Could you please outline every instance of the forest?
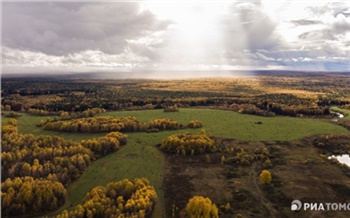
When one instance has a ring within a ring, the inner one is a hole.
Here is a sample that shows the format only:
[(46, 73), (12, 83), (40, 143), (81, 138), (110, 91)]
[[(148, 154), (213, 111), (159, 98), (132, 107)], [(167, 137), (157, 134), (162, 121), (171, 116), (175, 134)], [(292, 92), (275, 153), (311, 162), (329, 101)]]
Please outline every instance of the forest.
[(62, 212), (63, 213), (56, 218), (74, 217), (80, 218), (87, 217), (144, 217), (149, 216), (152, 211), (157, 195), (153, 187), (150, 185), (148, 180), (144, 178), (140, 179), (137, 178), (132, 181), (126, 179), (116, 182), (107, 184), (107, 187), (101, 186), (93, 188), (90, 192), (86, 194), (84, 201), (82, 205), (77, 205), (75, 209), (69, 212), (66, 210)]
[(251, 77), (233, 78), (210, 78), (179, 80), (91, 80), (77, 77), (73, 79), (49, 77), (2, 78), (1, 121), (1, 211), (3, 217), (141, 217), (153, 218), (162, 217), (211, 217), (312, 217), (348, 217), (350, 211), (328, 211), (319, 215), (314, 211), (290, 211), (290, 204), (295, 198), (304, 201), (347, 202), (350, 191), (349, 179), (350, 167), (330, 157), (334, 155), (350, 155), (350, 78), (348, 74), (338, 73), (312, 72), (263, 72)]
[[(45, 114), (54, 114), (60, 111), (83, 113), (89, 109), (98, 108), (106, 110), (131, 110), (154, 109), (177, 110), (176, 107), (213, 107), (262, 116), (274, 116), (278, 115), (293, 116), (316, 116), (329, 115), (329, 106), (334, 105), (349, 107), (350, 103), (346, 96), (350, 94), (349, 85), (349, 77), (345, 74), (331, 74), (321, 73), (322, 77), (306, 72), (302, 75), (295, 73), (282, 73), (278, 76), (265, 74), (257, 75), (253, 78), (208, 79), (168, 81), (131, 80), (127, 81), (112, 80), (107, 82), (102, 80), (95, 82), (71, 80), (57, 82), (44, 79), (18, 79), (4, 78), (2, 82), (2, 107), (16, 111), (25, 111)], [(49, 86), (55, 83), (55, 88)]]
[(18, 216), (30, 213), (40, 213), (56, 209), (65, 202), (66, 192), (66, 187), (80, 176), (84, 169), (90, 165), (91, 161), (107, 154), (118, 150), (121, 145), (125, 145), (127, 136), (118, 132), (111, 132), (103, 137), (95, 138), (77, 143), (65, 140), (64, 138), (53, 136), (34, 136), (30, 134), (19, 134), (16, 126), (17, 122), (12, 118), (8, 120), (8, 124), (2, 126), (1, 149), (1, 177), (3, 182), (2, 187), (2, 202), (3, 214), (9, 216)]

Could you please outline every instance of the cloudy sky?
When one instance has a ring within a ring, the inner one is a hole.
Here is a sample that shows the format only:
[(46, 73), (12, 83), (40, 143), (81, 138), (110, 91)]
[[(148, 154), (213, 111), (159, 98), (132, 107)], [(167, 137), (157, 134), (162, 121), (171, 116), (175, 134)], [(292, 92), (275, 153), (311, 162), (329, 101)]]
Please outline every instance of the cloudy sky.
[(2, 2), (2, 61), (4, 74), (43, 72), (47, 73), (62, 72), (101, 72), (158, 71), (241, 70), (276, 69), (318, 71), (318, 70), (349, 71), (350, 29), (350, 3), (346, 1), (327, 2), (323, 1), (235, 1), (177, 1), (103, 2), (74, 2), (70, 3), (58, 2), (45, 3), (41, 2), (14, 3)]

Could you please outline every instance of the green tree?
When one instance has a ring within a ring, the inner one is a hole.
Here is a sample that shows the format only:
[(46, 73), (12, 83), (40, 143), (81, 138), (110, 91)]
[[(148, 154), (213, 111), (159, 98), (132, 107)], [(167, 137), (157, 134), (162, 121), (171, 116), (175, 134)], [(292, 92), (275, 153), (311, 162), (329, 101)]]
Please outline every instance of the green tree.
[(221, 164), (224, 164), (225, 162), (225, 157), (226, 156), (222, 155), (221, 160)]
[(210, 155), (206, 154), (208, 155), (205, 155), (205, 159), (207, 163), (210, 163), (211, 162), (211, 158)]

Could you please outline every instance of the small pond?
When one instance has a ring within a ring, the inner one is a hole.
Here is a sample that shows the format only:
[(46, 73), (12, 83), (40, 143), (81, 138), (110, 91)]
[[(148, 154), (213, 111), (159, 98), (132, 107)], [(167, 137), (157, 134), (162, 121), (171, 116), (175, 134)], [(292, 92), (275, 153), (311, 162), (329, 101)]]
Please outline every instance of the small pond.
[(334, 158), (336, 159), (341, 163), (345, 164), (350, 167), (350, 156), (347, 154), (343, 154), (345, 155), (333, 155), (327, 158), (329, 159)]
[(344, 118), (344, 115), (341, 113), (335, 111), (331, 111), (331, 114), (335, 115), (335, 118), (332, 119), (332, 121), (337, 122), (338, 121), (338, 117), (339, 119)]

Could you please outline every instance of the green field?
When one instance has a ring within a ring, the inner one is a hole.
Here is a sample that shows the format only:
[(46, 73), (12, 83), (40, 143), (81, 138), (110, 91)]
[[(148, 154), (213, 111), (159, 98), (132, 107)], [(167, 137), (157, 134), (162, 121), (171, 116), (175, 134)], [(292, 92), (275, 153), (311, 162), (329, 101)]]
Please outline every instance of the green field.
[(342, 113), (344, 116), (345, 117), (341, 119), (347, 120), (350, 120), (350, 110), (340, 108), (336, 107), (332, 107), (331, 109), (338, 112)]
[[(18, 113), (21, 115), (17, 120), (19, 134), (20, 133), (38, 135), (44, 135), (59, 136), (64, 137), (64, 138), (69, 140), (78, 141), (78, 142), (84, 139), (87, 139), (101, 136), (106, 134), (101, 133), (93, 134), (84, 134), (76, 133), (74, 134), (61, 132), (49, 131), (42, 130), (41, 128), (35, 126), (42, 120), (46, 120), (48, 118), (53, 118), (49, 116), (38, 116), (25, 113)], [(7, 122), (8, 118), (2, 116), (1, 124), (2, 123), (3, 124)]]
[[(185, 125), (191, 120), (199, 120), (203, 123), (204, 127), (211, 135), (221, 137), (232, 138), (236, 138), (244, 140), (273, 140), (273, 141), (298, 139), (309, 135), (320, 134), (326, 134), (349, 133), (346, 129), (337, 125), (329, 123), (323, 120), (304, 118), (278, 117), (269, 118), (250, 115), (245, 115), (229, 111), (202, 109), (185, 109), (181, 108), (180, 112), (170, 113), (165, 113), (161, 110), (133, 111), (126, 111), (108, 112), (100, 115), (117, 117), (133, 115), (140, 121), (146, 122), (158, 118), (170, 118), (176, 120)], [(155, 187), (158, 194), (158, 200), (153, 217), (162, 217), (164, 214), (164, 203), (162, 185), (164, 169), (164, 154), (153, 145), (161, 143), (163, 139), (172, 134), (185, 131), (192, 132), (199, 132), (198, 128), (189, 130), (167, 131), (156, 133), (128, 133), (128, 144), (124, 146), (118, 151), (105, 157), (99, 159), (91, 164), (79, 179), (69, 186), (68, 191), (68, 201), (60, 211), (64, 209), (69, 209), (82, 201), (86, 193), (94, 187), (98, 185), (105, 185), (110, 182), (120, 180), (127, 178), (132, 179), (136, 177), (145, 177), (149, 179), (151, 183)], [(22, 115), (18, 120), (19, 133), (30, 133), (36, 135), (44, 134), (61, 136), (76, 141), (101, 136), (106, 134), (91, 134), (67, 133), (48, 131), (44, 131), (34, 125), (47, 118), (25, 114), (20, 114)], [(6, 122), (8, 118), (3, 118), (2, 123)], [(259, 121), (263, 124), (254, 124)]]
[(164, 156), (154, 145), (163, 139), (155, 134), (139, 133), (136, 134), (128, 134), (129, 136), (128, 144), (124, 146), (121, 150), (97, 160), (91, 164), (80, 178), (68, 187), (68, 201), (64, 208), (65, 209), (71, 209), (71, 205), (75, 205), (81, 202), (88, 191), (98, 185), (105, 185), (110, 182), (121, 180), (125, 178), (132, 179), (137, 177), (139, 178), (143, 177), (147, 178), (156, 189), (158, 195), (158, 199), (153, 217), (159, 217), (163, 214), (164, 204), (162, 185), (164, 162)]
[[(343, 133), (349, 133), (349, 131), (344, 128), (327, 122), (323, 120), (312, 119), (308, 118), (276, 117), (264, 117), (241, 114), (230, 111), (203, 109), (180, 109), (180, 112), (171, 113), (165, 113), (161, 110), (133, 111), (107, 112), (102, 115), (106, 115), (119, 117), (120, 116), (135, 116), (138, 120), (146, 122), (158, 118), (170, 118), (178, 121), (183, 124), (187, 124), (191, 120), (199, 119), (203, 123), (204, 129), (212, 135), (217, 137), (234, 138), (245, 140), (251, 140), (258, 141), (269, 140), (276, 141), (296, 139), (311, 135), (318, 134)], [(263, 124), (254, 124), (259, 121)]]
[[(183, 124), (187, 124), (191, 120), (199, 119), (203, 124), (204, 129), (212, 135), (218, 137), (235, 138), (245, 140), (252, 140), (256, 141), (269, 140), (277, 141), (284, 140), (291, 140), (301, 138), (309, 135), (320, 134), (349, 133), (345, 128), (332, 124), (322, 120), (307, 118), (277, 117), (264, 117), (241, 114), (234, 112), (221, 110), (199, 109), (182, 109), (178, 112), (172, 113), (165, 113), (161, 110), (131, 111), (116, 111), (103, 113), (99, 116), (112, 116), (117, 117), (130, 116), (134, 116), (140, 121), (146, 122), (158, 118), (171, 118)], [(36, 135), (44, 134), (61, 136), (77, 141), (102, 135), (104, 134), (85, 134), (75, 133), (77, 134), (47, 131), (44, 131), (34, 126), (47, 117), (42, 117), (24, 114), (18, 119), (19, 132), (24, 133), (30, 133)], [(199, 130), (186, 130), (190, 132), (196, 132)], [(166, 133), (153, 133), (157, 135), (161, 135)], [(263, 124), (254, 124), (259, 121)], [(2, 122), (6, 122), (6, 117)]]

